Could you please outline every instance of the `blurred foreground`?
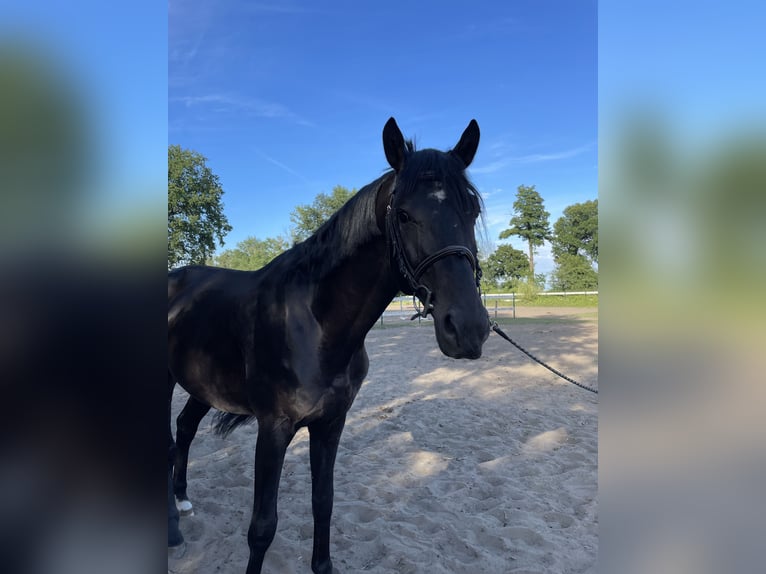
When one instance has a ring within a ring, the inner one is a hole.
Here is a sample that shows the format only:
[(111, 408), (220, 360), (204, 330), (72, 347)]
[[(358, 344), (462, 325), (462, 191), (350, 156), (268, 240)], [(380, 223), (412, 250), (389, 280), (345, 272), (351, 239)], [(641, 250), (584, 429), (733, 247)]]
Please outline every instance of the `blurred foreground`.
[(766, 128), (763, 104), (766, 88), (762, 75), (750, 73), (764, 47), (757, 21), (763, 17), (763, 8), (753, 3), (715, 4), (650, 2), (600, 5), (599, 191), (602, 250), (600, 264), (600, 361), (599, 480), (601, 533), (599, 571), (626, 574), (653, 572), (692, 573), (753, 572), (762, 570), (765, 458), (763, 447), (766, 389), (762, 358), (766, 342)]
[(161, 313), (164, 302), (166, 110), (166, 6), (139, 2), (127, 7), (102, 6), (92, 1), (55, 6), (33, 3), (0, 8), (0, 334), (0, 390), (5, 413), (0, 418), (0, 571), (6, 574), (90, 574), (155, 572), (165, 567), (166, 434), (162, 399), (165, 329)]

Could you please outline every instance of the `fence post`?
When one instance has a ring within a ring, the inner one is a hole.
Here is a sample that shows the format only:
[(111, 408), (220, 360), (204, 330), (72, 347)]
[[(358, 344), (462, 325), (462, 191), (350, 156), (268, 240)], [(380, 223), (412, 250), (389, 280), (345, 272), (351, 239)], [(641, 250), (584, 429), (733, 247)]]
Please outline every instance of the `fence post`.
[(495, 299), (495, 303), (494, 316), (495, 320), (497, 320), (498, 312), (498, 301), (499, 300)]
[(516, 317), (516, 313), (515, 296), (515, 292), (512, 292), (512, 304), (513, 313), (512, 315), (514, 320)]

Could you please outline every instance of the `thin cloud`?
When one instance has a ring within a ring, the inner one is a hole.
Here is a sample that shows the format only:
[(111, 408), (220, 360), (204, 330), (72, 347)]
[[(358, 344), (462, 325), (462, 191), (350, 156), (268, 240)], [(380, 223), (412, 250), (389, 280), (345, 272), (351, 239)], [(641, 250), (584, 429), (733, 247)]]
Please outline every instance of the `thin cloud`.
[(196, 58), (200, 47), (205, 41), (209, 31), (215, 19), (216, 14), (214, 6), (206, 6), (202, 4), (191, 6), (191, 2), (179, 0), (172, 0), (168, 5), (168, 61), (173, 64), (168, 68), (171, 75), (175, 66), (183, 66), (189, 64)]
[(272, 3), (256, 2), (254, 3), (246, 4), (242, 6), (243, 11), (263, 13), (305, 14), (322, 13), (315, 9), (304, 7), (306, 6), (291, 5), (287, 3)]
[(251, 116), (278, 119), (285, 119), (304, 126), (315, 127), (315, 124), (294, 113), (284, 105), (255, 98), (245, 98), (223, 94), (209, 94), (200, 96), (182, 96), (171, 98), (170, 101), (182, 103), (187, 107), (205, 107), (215, 112), (243, 112)]
[(588, 151), (592, 146), (590, 143), (582, 146), (561, 152), (546, 154), (533, 154), (524, 156), (517, 158), (513, 158), (519, 163), (530, 163), (546, 161), (552, 161), (574, 157)]
[(501, 170), (506, 167), (512, 163), (510, 159), (503, 159), (501, 160), (497, 160), (483, 166), (477, 167), (470, 167), (470, 174), (487, 174), (494, 173)]
[(514, 164), (520, 164), (535, 163), (568, 159), (579, 155), (591, 149), (593, 144), (587, 144), (574, 148), (558, 152), (543, 154), (529, 154), (521, 156), (512, 156), (499, 159), (479, 167), (471, 168), (471, 173), (484, 174), (494, 173)]
[(333, 90), (332, 94), (336, 97), (350, 103), (368, 108), (373, 110), (382, 112), (388, 115), (393, 115), (396, 107), (387, 101), (378, 97), (377, 95), (373, 95), (345, 90)]
[(281, 162), (257, 149), (253, 150), (263, 159), (276, 166), (288, 173), (298, 178), (305, 183), (310, 184), (312, 183), (300, 173)]

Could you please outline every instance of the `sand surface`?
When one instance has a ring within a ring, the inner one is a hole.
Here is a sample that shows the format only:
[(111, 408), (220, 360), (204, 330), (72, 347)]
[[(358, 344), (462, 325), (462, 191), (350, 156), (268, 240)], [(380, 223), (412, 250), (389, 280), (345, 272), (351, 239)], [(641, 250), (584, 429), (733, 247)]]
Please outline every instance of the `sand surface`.
[[(438, 351), (432, 325), (396, 327), (392, 321), (386, 328), (374, 328), (366, 337), (371, 369), (348, 416), (337, 457), (331, 552), (338, 573), (520, 573), (558, 574), (596, 572), (598, 540), (597, 495), (597, 396), (579, 389), (538, 366), (494, 333), (485, 344), (483, 357), (475, 362), (449, 359)], [(191, 450), (188, 491), (196, 514), (181, 518), (181, 528), (187, 540), (185, 550), (169, 555), (169, 571), (175, 574), (244, 572), (248, 556), (246, 535), (251, 513), (254, 451), (258, 425), (241, 427), (225, 440), (213, 434), (210, 413), (203, 422)], [(513, 339), (574, 379), (597, 387), (598, 328), (594, 309), (517, 308), (517, 316), (543, 318), (502, 327)], [(264, 573), (310, 573), (313, 525), (311, 517), (307, 430), (301, 429), (288, 450), (280, 486), (278, 531), (264, 563)], [(175, 416), (184, 404), (186, 394), (177, 388), (173, 406)]]

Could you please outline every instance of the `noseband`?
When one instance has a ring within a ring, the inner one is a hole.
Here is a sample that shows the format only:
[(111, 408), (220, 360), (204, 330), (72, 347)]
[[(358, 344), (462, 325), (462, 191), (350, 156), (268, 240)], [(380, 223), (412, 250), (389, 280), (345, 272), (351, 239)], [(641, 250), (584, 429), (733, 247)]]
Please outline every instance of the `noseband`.
[(474, 273), (476, 287), (479, 288), (482, 272), (477, 259), (469, 248), (459, 245), (449, 245), (426, 257), (414, 268), (409, 261), (404, 250), (401, 233), (393, 205), (396, 190), (394, 189), (386, 209), (386, 223), (387, 233), (391, 246), (391, 252), (400, 273), (409, 288), (410, 292), (413, 296), (414, 301), (416, 296), (423, 304), (423, 309), (416, 308), (416, 312), (411, 319), (419, 317), (425, 318), (433, 311), (432, 292), (429, 288), (420, 282), (421, 275), (437, 261), (452, 255), (463, 256), (468, 260)]

